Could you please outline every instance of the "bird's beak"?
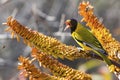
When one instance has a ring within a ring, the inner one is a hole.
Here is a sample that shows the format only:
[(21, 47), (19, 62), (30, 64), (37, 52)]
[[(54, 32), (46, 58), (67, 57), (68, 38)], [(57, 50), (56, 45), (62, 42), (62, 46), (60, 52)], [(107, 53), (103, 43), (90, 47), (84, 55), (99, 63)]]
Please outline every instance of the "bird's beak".
[(64, 30), (65, 32), (69, 27), (70, 29), (70, 20), (68, 20), (65, 22), (66, 26)]
[(67, 25), (64, 29), (65, 32), (69, 27), (70, 29), (70, 25)]

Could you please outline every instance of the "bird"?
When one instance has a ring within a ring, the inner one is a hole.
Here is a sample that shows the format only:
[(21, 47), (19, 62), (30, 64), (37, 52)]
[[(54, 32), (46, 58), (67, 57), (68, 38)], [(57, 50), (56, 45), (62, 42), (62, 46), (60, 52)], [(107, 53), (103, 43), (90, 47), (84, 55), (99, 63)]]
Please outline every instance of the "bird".
[(107, 52), (105, 51), (101, 44), (98, 40), (89, 29), (88, 29), (80, 23), (75, 19), (69, 19), (65, 21), (66, 26), (64, 30), (64, 31), (68, 29), (69, 27), (71, 31), (71, 35), (74, 40), (80, 45), (80, 48), (81, 46), (83, 50), (91, 50), (92, 51), (99, 56), (109, 65), (111, 65), (111, 61), (109, 60), (107, 56), (108, 56)]

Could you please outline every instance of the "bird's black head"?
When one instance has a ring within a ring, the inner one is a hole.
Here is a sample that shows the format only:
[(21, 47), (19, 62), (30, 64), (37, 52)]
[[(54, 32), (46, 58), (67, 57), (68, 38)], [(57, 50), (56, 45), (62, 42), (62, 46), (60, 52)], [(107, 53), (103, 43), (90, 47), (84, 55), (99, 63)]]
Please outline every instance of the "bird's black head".
[(74, 32), (77, 26), (77, 20), (73, 19), (69, 19), (71, 20), (66, 20), (65, 24), (66, 22), (66, 28), (64, 29), (70, 28), (71, 29), (71, 33)]

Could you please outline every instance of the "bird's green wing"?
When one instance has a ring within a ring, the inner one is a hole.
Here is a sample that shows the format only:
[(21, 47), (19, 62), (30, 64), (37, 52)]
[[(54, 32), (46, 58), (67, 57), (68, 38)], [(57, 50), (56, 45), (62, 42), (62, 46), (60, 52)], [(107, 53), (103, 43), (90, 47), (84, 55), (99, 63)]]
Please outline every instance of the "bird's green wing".
[(77, 40), (81, 41), (87, 45), (93, 48), (97, 48), (95, 49), (99, 48), (97, 49), (103, 49), (102, 45), (100, 43), (94, 35), (86, 28), (81, 25), (78, 25), (77, 29), (75, 30), (74, 35)]

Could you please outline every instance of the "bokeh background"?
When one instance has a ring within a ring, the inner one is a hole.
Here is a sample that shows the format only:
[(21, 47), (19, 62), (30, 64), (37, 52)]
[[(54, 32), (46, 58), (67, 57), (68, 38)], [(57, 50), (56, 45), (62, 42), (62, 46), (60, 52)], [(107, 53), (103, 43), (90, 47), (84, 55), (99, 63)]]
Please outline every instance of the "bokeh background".
[[(78, 46), (75, 41), (71, 38), (69, 30), (68, 30), (64, 32), (63, 30), (65, 26), (64, 21), (67, 19), (74, 18), (78, 20), (79, 21), (81, 20), (81, 16), (78, 15), (77, 11), (79, 3), (80, 2), (83, 0), (0, 0), (0, 80), (19, 80), (19, 71), (17, 70), (18, 58), (21, 54), (22, 55), (26, 57), (30, 56), (31, 48), (25, 45), (22, 40), (18, 43), (16, 40), (17, 39), (11, 39), (10, 33), (5, 32), (4, 29), (8, 26), (3, 26), (2, 23), (5, 22), (6, 22), (7, 17), (11, 15), (13, 16), (22, 24), (40, 32), (46, 35), (54, 37), (58, 39), (64, 43), (68, 45), (71, 45)], [(110, 31), (115, 38), (119, 41), (120, 39), (120, 0), (87, 0), (94, 6), (95, 10), (95, 14), (103, 23)], [(63, 60), (59, 59), (59, 61), (75, 69), (81, 70), (86, 72), (92, 75), (93, 76), (93, 80), (117, 80), (117, 79), (114, 74), (111, 73), (110, 74), (108, 69), (104, 63), (98, 60), (92, 59), (91, 60), (79, 59), (73, 61)]]

